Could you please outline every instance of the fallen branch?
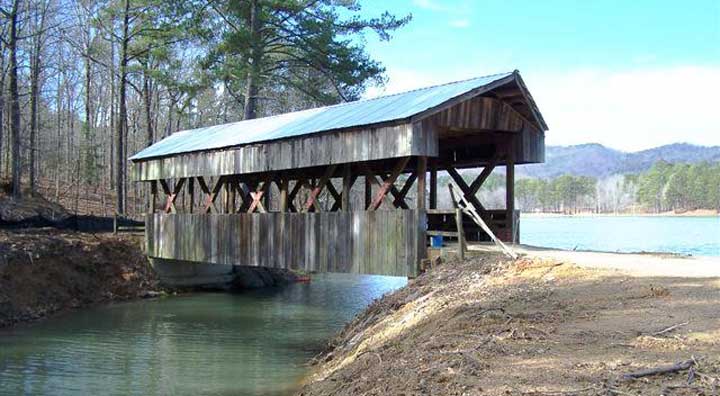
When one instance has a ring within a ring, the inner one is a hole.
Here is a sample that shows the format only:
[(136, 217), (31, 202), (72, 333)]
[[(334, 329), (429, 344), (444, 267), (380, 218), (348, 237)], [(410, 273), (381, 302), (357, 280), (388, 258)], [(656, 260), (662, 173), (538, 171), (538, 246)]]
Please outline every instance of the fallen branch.
[(651, 334), (653, 336), (657, 336), (665, 334), (684, 326), (688, 325), (690, 323), (686, 321), (686, 322), (676, 324), (666, 328), (662, 330)]
[(534, 395), (553, 396), (572, 396), (595, 389), (595, 386), (590, 386), (583, 388), (574, 390), (560, 391), (535, 391), (523, 392), (523, 395), (527, 395), (530, 396)]
[(653, 368), (641, 370), (635, 372), (623, 374), (621, 377), (624, 380), (629, 380), (634, 379), (660, 374), (665, 374), (677, 372), (690, 369), (691, 367), (695, 365), (695, 361), (692, 359), (680, 362), (671, 365), (661, 366)]

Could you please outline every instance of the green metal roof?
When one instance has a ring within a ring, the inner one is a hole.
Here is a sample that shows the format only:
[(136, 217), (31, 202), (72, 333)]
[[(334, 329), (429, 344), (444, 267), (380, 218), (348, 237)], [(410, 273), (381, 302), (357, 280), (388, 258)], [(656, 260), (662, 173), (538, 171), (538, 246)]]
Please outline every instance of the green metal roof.
[(486, 76), (379, 97), (261, 118), (177, 132), (133, 155), (130, 159), (134, 161), (191, 152), (218, 149), (249, 144), (289, 138), (341, 129), (372, 125), (406, 119), (438, 106), (464, 94), (485, 88), (503, 80), (511, 81), (517, 71)]

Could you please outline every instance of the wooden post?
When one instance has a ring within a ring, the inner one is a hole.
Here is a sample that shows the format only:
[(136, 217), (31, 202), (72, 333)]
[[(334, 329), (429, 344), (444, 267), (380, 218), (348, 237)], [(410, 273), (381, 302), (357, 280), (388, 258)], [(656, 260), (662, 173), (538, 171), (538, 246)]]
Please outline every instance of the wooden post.
[(193, 213), (194, 208), (195, 204), (194, 195), (194, 178), (190, 176), (188, 184), (189, 205), (189, 213)]
[(268, 185), (264, 193), (263, 200), (264, 198), (264, 206), (266, 211), (269, 212), (271, 211), (272, 198), (271, 197), (272, 185), (272, 181), (267, 181)]
[(341, 211), (350, 211), (350, 194), (352, 179), (352, 172), (350, 164), (345, 164), (343, 171), (343, 183), (341, 197)]
[(430, 166), (430, 192), (429, 201), (430, 199), (429, 205), (430, 209), (437, 209), (437, 164), (436, 160), (432, 160)]
[(457, 231), (458, 247), (458, 254), (461, 260), (464, 260), (465, 258), (466, 243), (464, 233), (463, 222), (462, 218), (463, 214), (462, 210), (459, 208), (455, 208), (456, 222)]
[(232, 185), (231, 180), (232, 179), (229, 178), (225, 179), (224, 188), (224, 213), (232, 213), (231, 211), (230, 196)]
[(417, 190), (416, 213), (418, 217), (418, 222), (416, 242), (416, 256), (417, 262), (412, 264), (416, 266), (410, 271), (410, 275), (418, 274), (422, 268), (422, 262), (427, 256), (427, 238), (426, 234), (427, 230), (426, 197), (427, 157), (420, 155), (417, 159)]
[(365, 184), (365, 197), (364, 202), (365, 210), (369, 210), (372, 200), (372, 183), (370, 178), (367, 174), (364, 176)]
[(279, 181), (279, 191), (280, 189), (279, 197), (279, 209), (281, 213), (287, 212), (288, 208), (288, 195), (289, 179), (280, 176)]
[(427, 157), (423, 156), (419, 156), (417, 159), (417, 210), (426, 210), (426, 184), (427, 162)]
[(514, 148), (512, 138), (508, 146), (506, 160), (506, 229), (509, 233), (507, 236), (509, 242), (515, 243), (514, 216)]
[(150, 208), (149, 212), (152, 213), (150, 214), (155, 213), (157, 194), (157, 181), (152, 179), (151, 184), (151, 197)]
[(230, 212), (228, 213), (237, 213), (237, 208), (236, 204), (237, 200), (237, 177), (235, 176), (230, 179), (229, 185), (230, 187), (230, 203), (231, 201), (230, 208)]

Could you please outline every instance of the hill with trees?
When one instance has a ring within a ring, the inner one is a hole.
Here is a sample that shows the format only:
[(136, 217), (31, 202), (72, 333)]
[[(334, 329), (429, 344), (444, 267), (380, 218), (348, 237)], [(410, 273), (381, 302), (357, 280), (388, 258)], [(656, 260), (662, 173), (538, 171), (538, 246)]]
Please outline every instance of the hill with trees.
[(639, 173), (648, 170), (657, 162), (662, 161), (673, 163), (696, 163), (705, 161), (712, 162), (720, 161), (720, 146), (711, 147), (694, 145), (685, 143), (678, 143), (635, 152), (625, 152), (606, 147), (596, 143), (568, 146), (546, 146), (546, 162), (542, 164), (535, 164), (518, 167), (516, 172), (518, 176), (548, 179), (563, 175), (586, 176), (602, 179), (617, 174)]

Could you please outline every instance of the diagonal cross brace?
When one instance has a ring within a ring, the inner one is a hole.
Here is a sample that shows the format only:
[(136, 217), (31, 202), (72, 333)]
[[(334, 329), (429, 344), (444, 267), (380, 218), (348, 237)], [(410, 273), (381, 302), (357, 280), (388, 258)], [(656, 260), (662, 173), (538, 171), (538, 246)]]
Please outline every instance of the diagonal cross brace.
[(380, 186), (379, 189), (368, 210), (376, 210), (379, 208), (388, 192), (394, 187), (394, 183), (405, 168), (411, 157), (404, 157), (397, 162), (390, 175), (380, 184), (377, 178), (370, 168), (366, 166), (365, 170), (370, 181), (372, 183)]
[(165, 213), (176, 213), (177, 211), (174, 203), (185, 182), (185, 178), (181, 178), (175, 185), (172, 191), (167, 183), (164, 179), (160, 179), (160, 183), (162, 188), (164, 192), (167, 196), (165, 205), (164, 210)]
[(335, 165), (329, 165), (325, 170), (324, 174), (319, 181), (311, 190), (310, 195), (303, 208), (303, 212), (309, 212), (310, 208), (315, 207), (318, 211), (320, 206), (316, 204), (317, 199), (325, 186), (334, 173), (337, 166)]

